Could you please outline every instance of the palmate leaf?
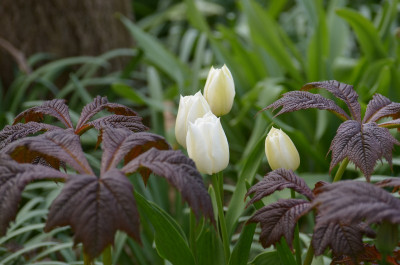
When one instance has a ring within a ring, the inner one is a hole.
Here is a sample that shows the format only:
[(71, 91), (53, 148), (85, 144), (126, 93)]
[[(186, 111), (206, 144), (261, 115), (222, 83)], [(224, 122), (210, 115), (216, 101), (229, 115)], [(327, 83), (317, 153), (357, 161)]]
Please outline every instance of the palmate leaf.
[(40, 106), (33, 107), (26, 110), (21, 113), (15, 118), (14, 123), (15, 124), (21, 120), (25, 118), (25, 122), (31, 122), (29, 121), (40, 122), (43, 120), (43, 115), (48, 115), (52, 116), (56, 118), (60, 121), (68, 128), (73, 128), (70, 116), (68, 107), (65, 103), (65, 100), (61, 99), (52, 99), (54, 100), (46, 101)]
[(254, 197), (249, 201), (247, 205), (251, 204), (262, 199), (263, 197), (268, 196), (276, 191), (281, 190), (285, 188), (290, 188), (303, 195), (310, 200), (312, 200), (314, 196), (311, 190), (307, 185), (304, 180), (296, 175), (290, 170), (280, 168), (269, 173), (260, 181), (249, 189), (246, 195), (246, 197), (251, 194), (255, 193)]
[(82, 174), (88, 174), (93, 175), (93, 172), (86, 159), (82, 149), (79, 136), (73, 133), (73, 129), (67, 129), (65, 130), (56, 130), (48, 132), (38, 136), (20, 139), (10, 144), (3, 149), (3, 152), (10, 155), (15, 160), (22, 163), (30, 163), (38, 157), (42, 157), (54, 167), (54, 162), (51, 160), (63, 161)]
[(99, 118), (93, 121), (87, 123), (88, 126), (96, 128), (97, 130), (101, 130), (104, 128), (125, 128), (133, 132), (140, 132), (147, 131), (149, 128), (145, 126), (142, 122), (142, 118), (138, 116), (134, 116), (114, 115), (109, 115), (111, 116), (107, 116)]
[(285, 238), (289, 246), (292, 245), (294, 230), (296, 223), (300, 217), (306, 214), (311, 208), (311, 203), (305, 200), (295, 199), (284, 199), (264, 207), (257, 211), (249, 220), (250, 223), (257, 222), (261, 224), (260, 242), (265, 249), (273, 244), (279, 243), (282, 236)]
[(140, 133), (133, 133), (125, 129), (105, 129), (103, 135), (103, 153), (102, 157), (101, 170), (102, 174), (106, 172), (110, 169), (116, 167), (119, 162), (125, 157), (125, 163), (126, 165), (129, 161), (153, 147), (161, 150), (165, 150), (170, 149), (170, 145), (166, 142), (164, 138), (158, 135), (144, 132)]
[(400, 143), (392, 136), (387, 128), (380, 127), (374, 122), (362, 124), (354, 120), (350, 120), (342, 123), (339, 127), (330, 147), (332, 154), (332, 158), (330, 166), (330, 170), (346, 157), (358, 167), (366, 177), (368, 181), (373, 171), (376, 162), (383, 157), (387, 160), (390, 165), (392, 161), (392, 150), (395, 144), (399, 145)]
[(393, 224), (400, 224), (400, 201), (384, 190), (372, 184), (358, 181), (343, 181), (321, 187), (321, 191), (312, 202), (312, 206), (318, 209), (320, 216), (318, 223), (323, 224), (334, 222), (340, 222), (346, 224), (358, 224), (363, 221), (368, 224), (386, 221)]
[(339, 222), (323, 223), (319, 223), (317, 216), (317, 221), (315, 226), (313, 235), (312, 240), (312, 245), (314, 249), (316, 256), (322, 255), (324, 251), (327, 247), (330, 247), (335, 255), (336, 256), (342, 255), (346, 255), (354, 258), (364, 251), (364, 247), (362, 239), (364, 235), (371, 237), (375, 237), (375, 234), (373, 230), (363, 223), (353, 225), (349, 225)]
[(10, 126), (10, 125), (5, 126), (4, 129), (0, 131), (0, 150), (10, 143), (21, 138), (23, 138), (31, 134), (34, 134), (40, 131), (49, 131), (57, 129), (61, 129), (59, 127), (41, 123), (33, 122), (29, 122), (25, 123), (21, 123)]
[[(78, 121), (76, 128), (76, 133), (83, 129), (87, 122), (95, 115), (102, 110), (106, 109), (108, 111), (118, 115), (129, 116), (138, 116), (136, 112), (129, 108), (121, 104), (113, 103), (108, 102), (107, 97), (103, 97), (97, 96), (93, 101), (85, 106), (82, 110), (81, 115)], [(94, 127), (94, 124), (90, 125)]]
[(123, 167), (121, 171), (128, 174), (145, 169), (152, 171), (156, 175), (166, 178), (168, 182), (179, 190), (184, 200), (187, 201), (198, 219), (200, 216), (201, 212), (212, 221), (214, 221), (212, 206), (210, 197), (204, 185), (203, 180), (193, 161), (185, 156), (180, 151), (168, 150), (160, 150), (153, 148), (135, 158)]
[(400, 117), (400, 103), (393, 102), (391, 101), (387, 98), (379, 94), (375, 94), (372, 100), (368, 103), (365, 115), (364, 116), (363, 123), (370, 122), (375, 122), (382, 118), (390, 116), (396, 119)]
[(1, 196), (0, 205), (0, 236), (4, 236), (6, 232), (9, 222), (15, 219), (22, 192), (26, 185), (35, 180), (51, 179), (56, 180), (62, 180), (67, 178), (67, 175), (57, 170), (47, 167), (39, 165), (23, 164), (19, 164), (6, 155), (0, 153), (0, 192)]
[(302, 89), (307, 91), (314, 88), (324, 88), (333, 94), (333, 95), (342, 100), (346, 103), (354, 120), (361, 122), (361, 109), (360, 105), (358, 101), (358, 95), (353, 88), (353, 86), (347, 84), (341, 83), (335, 80), (331, 80), (329, 81), (315, 82), (309, 83), (303, 86)]
[(396, 191), (400, 189), (400, 178), (388, 178), (379, 182), (375, 183), (376, 186), (381, 187), (394, 187)]
[(100, 179), (95, 176), (89, 175), (76, 175), (70, 176), (61, 193), (55, 200), (50, 208), (46, 225), (44, 230), (47, 232), (59, 226), (71, 225), (74, 232), (74, 240), (75, 244), (83, 242), (84, 252), (92, 259), (99, 255), (108, 245), (113, 244), (116, 231), (120, 230), (125, 232), (140, 243), (139, 222), (139, 216), (133, 194), (133, 188), (128, 178), (117, 169), (114, 169), (109, 171)]
[(303, 91), (292, 91), (286, 93), (278, 100), (263, 109), (264, 110), (273, 108), (274, 110), (282, 106), (282, 108), (276, 115), (276, 116), (280, 115), (284, 113), (295, 111), (303, 109), (316, 108), (322, 110), (327, 110), (332, 112), (344, 120), (349, 120), (350, 118), (346, 112), (343, 109), (336, 105), (334, 101), (323, 97), (321, 95)]
[[(357, 255), (357, 261), (354, 261), (354, 258), (345, 255), (332, 257), (332, 263), (331, 261), (330, 265), (349, 265), (366, 264), (377, 265), (381, 264), (382, 257), (374, 245), (364, 244), (363, 245), (363, 252)], [(398, 265), (399, 264), (396, 260), (396, 259), (390, 256), (386, 256), (386, 264)], [(363, 263), (360, 262), (365, 262)]]

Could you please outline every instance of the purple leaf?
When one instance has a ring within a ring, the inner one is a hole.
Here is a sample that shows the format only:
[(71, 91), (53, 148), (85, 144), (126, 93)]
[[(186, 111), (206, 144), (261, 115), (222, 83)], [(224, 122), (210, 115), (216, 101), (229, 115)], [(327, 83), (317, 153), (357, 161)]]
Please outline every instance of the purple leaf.
[(0, 153), (0, 193), (2, 198), (0, 201), (0, 236), (4, 236), (6, 232), (9, 222), (15, 219), (17, 212), (19, 203), (21, 199), (21, 195), (26, 185), (35, 180), (51, 179), (56, 180), (62, 180), (67, 178), (67, 175), (57, 170), (45, 166), (26, 164), (19, 164), (6, 155)]
[(346, 112), (341, 108), (335, 104), (334, 100), (327, 99), (318, 94), (314, 94), (309, 92), (301, 91), (294, 91), (286, 93), (278, 100), (263, 109), (264, 110), (272, 108), (274, 110), (282, 106), (282, 108), (275, 116), (280, 115), (284, 113), (295, 111), (303, 109), (316, 108), (322, 110), (327, 110), (332, 112), (340, 117), (345, 120), (349, 120), (350, 118)]
[(41, 106), (33, 107), (22, 112), (15, 118), (14, 123), (15, 124), (24, 118), (26, 122), (34, 121), (35, 122), (41, 122), (44, 115), (49, 115), (54, 117), (61, 121), (67, 128), (73, 128), (70, 116), (68, 107), (65, 103), (65, 100), (61, 99), (54, 99), (49, 101), (45, 101)]
[(290, 188), (303, 195), (311, 201), (314, 197), (314, 196), (311, 190), (307, 185), (304, 180), (293, 173), (293, 171), (281, 168), (273, 171), (269, 173), (260, 181), (249, 189), (246, 195), (246, 197), (253, 193), (255, 193), (254, 197), (249, 201), (247, 205), (251, 204), (262, 199), (262, 198), (270, 195), (276, 191), (281, 190), (285, 188)]
[(140, 132), (147, 131), (149, 128), (142, 124), (142, 118), (138, 116), (134, 116), (114, 115), (109, 115), (111, 116), (107, 116), (99, 118), (93, 121), (87, 123), (88, 126), (92, 126), (98, 130), (101, 130), (105, 128), (124, 128), (129, 130), (133, 132)]
[(140, 155), (131, 161), (120, 170), (127, 174), (139, 171), (141, 169), (146, 169), (151, 171), (158, 176), (165, 177), (169, 183), (170, 183), (180, 191), (184, 200), (187, 201), (190, 206), (198, 219), (201, 213), (201, 212), (213, 222), (214, 219), (211, 200), (203, 181), (202, 177), (197, 170), (193, 161), (185, 156), (180, 151), (168, 150), (160, 150), (153, 148)]
[(400, 103), (396, 103), (391, 101), (387, 98), (379, 94), (375, 94), (372, 100), (368, 103), (366, 112), (363, 121), (363, 123), (370, 122), (375, 122), (382, 118), (386, 117), (391, 116), (395, 118), (398, 118), (400, 113)]
[(316, 82), (309, 83), (303, 86), (301, 90), (309, 90), (313, 88), (324, 88), (330, 92), (335, 96), (340, 99), (344, 101), (348, 107), (351, 113), (351, 115), (356, 121), (361, 122), (361, 109), (360, 105), (358, 101), (358, 94), (354, 91), (353, 86), (347, 84), (341, 83), (335, 80), (328, 81)]
[(46, 225), (44, 230), (47, 232), (57, 227), (62, 226), (70, 225), (74, 233), (74, 240), (75, 244), (83, 242), (84, 252), (92, 259), (101, 254), (105, 247), (113, 244), (116, 231), (120, 230), (125, 232), (140, 243), (139, 222), (139, 216), (133, 194), (133, 188), (130, 182), (126, 176), (116, 169), (108, 171), (100, 180), (96, 176), (86, 175), (77, 175), (71, 176), (65, 185), (61, 193), (51, 205)]
[(387, 160), (390, 165), (392, 161), (392, 150), (395, 144), (399, 145), (400, 143), (392, 136), (387, 128), (380, 127), (374, 122), (363, 124), (353, 120), (349, 120), (344, 122), (340, 125), (334, 138), (331, 143), (330, 149), (332, 152), (332, 158), (330, 166), (330, 170), (346, 157), (358, 167), (359, 167), (368, 180), (372, 173), (376, 162), (383, 157)]
[(311, 208), (311, 203), (305, 200), (293, 199), (288, 199), (282, 200), (282, 199), (277, 202), (264, 207), (259, 210), (249, 219), (248, 223), (255, 223), (259, 222), (261, 225), (261, 230), (260, 241), (263, 247), (266, 248), (279, 242), (282, 236), (284, 236), (289, 246), (292, 246), (294, 230), (296, 224), (299, 218), (307, 213)]

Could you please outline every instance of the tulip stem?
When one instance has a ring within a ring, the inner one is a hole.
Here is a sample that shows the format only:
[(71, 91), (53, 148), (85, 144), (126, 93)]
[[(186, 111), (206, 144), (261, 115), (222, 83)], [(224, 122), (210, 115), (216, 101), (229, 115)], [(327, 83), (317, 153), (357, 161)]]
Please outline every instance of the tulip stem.
[(212, 181), (216, 197), (217, 206), (218, 214), (218, 218), (220, 230), (220, 232), (222, 236), (222, 241), (223, 245), (226, 264), (228, 264), (230, 257), (230, 250), (228, 236), (223, 208), (223, 177), (222, 172), (219, 172), (212, 175)]
[[(294, 241), (295, 249), (296, 261), (298, 265), (300, 265), (302, 264), (301, 253), (301, 248), (299, 236), (299, 226), (297, 222), (296, 225), (294, 235)], [(291, 189), (291, 198), (294, 199), (295, 199), (295, 191)]]
[(112, 260), (111, 245), (107, 246), (103, 251), (102, 256), (103, 264), (106, 265), (112, 265)]

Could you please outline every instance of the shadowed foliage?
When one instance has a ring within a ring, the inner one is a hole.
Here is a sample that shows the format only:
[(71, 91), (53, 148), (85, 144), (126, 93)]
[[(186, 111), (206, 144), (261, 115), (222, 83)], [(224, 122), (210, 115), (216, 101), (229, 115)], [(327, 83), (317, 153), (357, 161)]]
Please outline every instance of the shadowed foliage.
[[(381, 264), (382, 258), (381, 254), (378, 252), (377, 248), (373, 245), (365, 244), (364, 242), (363, 247), (363, 252), (357, 256), (357, 261), (354, 261), (354, 259), (346, 255), (338, 256), (333, 257), (332, 260), (331, 265), (349, 265), (366, 264), (368, 261), (368, 264), (377, 265)], [(398, 263), (395, 258), (394, 258), (390, 256), (386, 256), (386, 264), (397, 265), (398, 265)], [(360, 263), (363, 262), (365, 263)]]

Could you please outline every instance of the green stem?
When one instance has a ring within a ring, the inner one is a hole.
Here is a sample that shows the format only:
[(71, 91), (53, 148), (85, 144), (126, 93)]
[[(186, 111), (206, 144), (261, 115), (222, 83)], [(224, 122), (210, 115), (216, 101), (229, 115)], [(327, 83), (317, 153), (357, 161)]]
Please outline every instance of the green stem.
[(220, 231), (222, 236), (222, 241), (223, 245), (226, 264), (228, 264), (230, 256), (230, 250), (228, 236), (223, 208), (222, 197), (223, 199), (223, 179), (222, 172), (218, 172), (220, 173), (213, 174), (211, 178), (216, 196), (217, 207), (218, 213), (218, 219), (220, 227)]
[(340, 181), (345, 170), (349, 162), (349, 159), (346, 157), (342, 162), (340, 165), (339, 169), (337, 171), (333, 180), (333, 182), (335, 182)]
[(93, 264), (88, 255), (84, 253), (83, 254), (84, 265), (92, 265)]
[(190, 246), (195, 257), (196, 257), (196, 221), (195, 216), (191, 208), (190, 213), (190, 231), (189, 236)]
[(311, 265), (314, 255), (314, 250), (310, 242), (310, 245), (307, 251), (307, 252), (303, 265)]
[[(300, 265), (302, 264), (301, 253), (301, 248), (299, 236), (299, 226), (297, 222), (296, 225), (294, 235), (294, 241), (295, 249), (296, 261), (298, 265)], [(291, 198), (294, 199), (295, 199), (295, 191), (291, 189)]]
[(102, 254), (103, 265), (112, 265), (112, 260), (111, 245), (107, 246), (104, 250)]

